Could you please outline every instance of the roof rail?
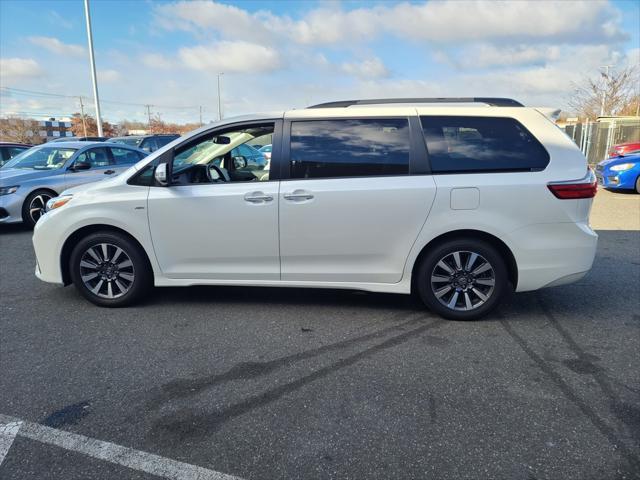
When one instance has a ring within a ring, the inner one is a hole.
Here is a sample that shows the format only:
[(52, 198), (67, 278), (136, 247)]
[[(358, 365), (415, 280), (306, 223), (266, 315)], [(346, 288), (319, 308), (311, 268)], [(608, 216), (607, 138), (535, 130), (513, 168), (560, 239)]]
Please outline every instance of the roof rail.
[(483, 103), (490, 106), (507, 107), (524, 107), (521, 103), (509, 98), (479, 97), (435, 97), (433, 98), (392, 98), (374, 99), (352, 100), (330, 102), (314, 105), (306, 108), (340, 108), (361, 105), (371, 105), (394, 104), (402, 103), (406, 104), (452, 103)]

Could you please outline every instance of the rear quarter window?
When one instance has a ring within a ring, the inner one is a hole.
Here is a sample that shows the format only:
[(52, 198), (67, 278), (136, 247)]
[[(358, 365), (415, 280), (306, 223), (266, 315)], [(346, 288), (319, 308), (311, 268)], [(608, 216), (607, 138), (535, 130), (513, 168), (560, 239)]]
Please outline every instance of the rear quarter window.
[(495, 117), (427, 116), (420, 117), (425, 138), (432, 172), (437, 173), (507, 172), (520, 171), (542, 171), (549, 163), (549, 154), (535, 137), (519, 122), (513, 118)]

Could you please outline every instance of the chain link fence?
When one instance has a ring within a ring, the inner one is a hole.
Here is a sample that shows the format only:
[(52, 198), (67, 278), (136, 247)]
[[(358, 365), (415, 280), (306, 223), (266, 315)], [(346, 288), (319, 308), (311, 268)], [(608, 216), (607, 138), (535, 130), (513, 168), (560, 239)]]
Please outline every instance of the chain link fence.
[(630, 142), (640, 142), (640, 117), (635, 116), (631, 117), (601, 117), (594, 121), (588, 121), (580, 123), (569, 122), (564, 128), (568, 136), (572, 138), (582, 151), (591, 165), (596, 164), (608, 157), (609, 150), (615, 145)]

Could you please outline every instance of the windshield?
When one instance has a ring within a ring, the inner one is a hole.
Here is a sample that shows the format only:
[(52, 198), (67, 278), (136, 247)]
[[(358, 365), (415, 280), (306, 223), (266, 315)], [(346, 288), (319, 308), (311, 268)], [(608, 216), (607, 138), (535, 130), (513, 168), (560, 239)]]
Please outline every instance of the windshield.
[(124, 144), (136, 147), (140, 144), (143, 139), (144, 138), (138, 137), (124, 137), (120, 138), (113, 138), (108, 141), (112, 142)]
[(32, 169), (37, 170), (51, 170), (61, 168), (70, 157), (75, 153), (76, 149), (72, 148), (43, 147), (41, 148), (32, 148), (18, 155), (5, 164), (2, 168)]

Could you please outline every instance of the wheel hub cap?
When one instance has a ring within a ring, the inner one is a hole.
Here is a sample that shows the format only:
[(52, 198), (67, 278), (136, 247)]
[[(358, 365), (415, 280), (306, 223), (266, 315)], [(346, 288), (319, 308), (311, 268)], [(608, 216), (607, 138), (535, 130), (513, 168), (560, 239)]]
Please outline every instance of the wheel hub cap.
[(81, 257), (80, 266), (80, 272), (82, 280), (86, 288), (99, 297), (111, 299), (121, 297), (129, 291), (134, 283), (135, 275), (134, 267), (130, 257), (122, 248), (116, 245), (107, 243), (101, 243), (89, 247)]
[(495, 285), (495, 275), (492, 265), (483, 257), (477, 253), (469, 251), (457, 251), (445, 255), (436, 265), (431, 274), (431, 285), (432, 291), (440, 303), (454, 310), (473, 310), (485, 303), (493, 293)]

